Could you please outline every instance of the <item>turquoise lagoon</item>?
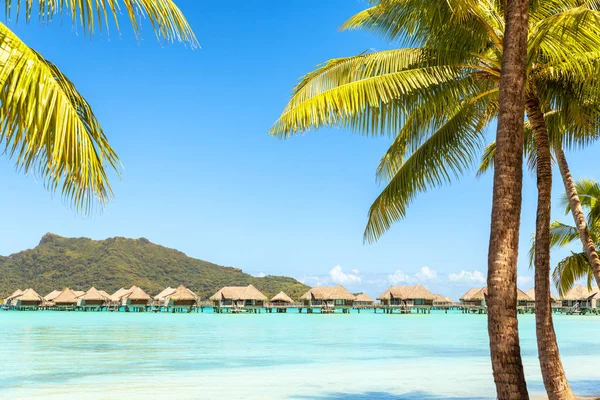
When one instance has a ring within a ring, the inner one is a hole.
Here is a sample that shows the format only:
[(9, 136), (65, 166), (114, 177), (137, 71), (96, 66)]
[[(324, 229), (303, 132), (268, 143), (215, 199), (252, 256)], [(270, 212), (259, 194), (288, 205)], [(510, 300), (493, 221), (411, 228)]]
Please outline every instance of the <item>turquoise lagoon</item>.
[[(252, 399), (399, 399), (403, 400), (466, 399), (494, 399), (494, 389), (490, 367), (485, 315), (464, 315), (458, 312), (426, 315), (386, 315), (369, 312), (331, 315), (283, 314), (173, 314), (86, 312), (24, 312), (0, 311), (0, 398), (21, 399), (114, 399)], [(563, 360), (573, 387), (580, 396), (600, 395), (600, 317), (556, 315), (555, 323)], [(540, 396), (543, 392), (535, 344), (534, 315), (520, 316), (521, 343), (530, 393)]]

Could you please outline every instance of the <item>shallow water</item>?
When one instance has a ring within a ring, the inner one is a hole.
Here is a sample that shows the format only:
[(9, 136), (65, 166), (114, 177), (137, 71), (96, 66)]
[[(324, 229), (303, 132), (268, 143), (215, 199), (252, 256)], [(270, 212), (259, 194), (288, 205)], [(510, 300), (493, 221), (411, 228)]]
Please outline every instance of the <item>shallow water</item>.
[[(388, 315), (369, 312), (331, 315), (283, 314), (172, 314), (44, 311), (32, 312), (0, 312), (0, 398), (109, 399), (126, 397), (130, 399), (290, 398), (295, 399), (494, 399), (494, 389), (491, 373), (485, 315), (466, 315), (459, 313), (420, 315)], [(600, 351), (600, 316), (556, 316), (555, 323), (562, 356), (571, 384), (579, 396), (600, 395)], [(521, 345), (530, 393), (543, 394), (535, 344), (534, 315), (520, 316)]]

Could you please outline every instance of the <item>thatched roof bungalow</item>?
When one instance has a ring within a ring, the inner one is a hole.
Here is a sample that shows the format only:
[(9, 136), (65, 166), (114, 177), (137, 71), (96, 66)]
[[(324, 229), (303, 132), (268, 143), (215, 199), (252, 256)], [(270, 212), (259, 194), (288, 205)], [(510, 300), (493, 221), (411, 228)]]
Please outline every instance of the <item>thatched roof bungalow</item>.
[(154, 302), (154, 304), (160, 306), (164, 304), (165, 299), (168, 295), (173, 294), (176, 290), (176, 289), (169, 287), (167, 287), (153, 298)]
[(300, 299), (307, 308), (314, 307), (337, 308), (347, 309), (351, 308), (356, 297), (341, 285), (335, 286), (315, 286), (305, 293)]
[(434, 294), (433, 306), (438, 307), (448, 307), (454, 305), (455, 305), (455, 303), (451, 298), (442, 296), (443, 295), (438, 294)]
[(263, 308), (268, 299), (265, 295), (252, 285), (249, 285), (244, 287), (225, 287), (216, 292), (216, 293), (208, 299), (213, 302), (213, 306), (217, 309), (226, 308)]
[(11, 295), (4, 299), (4, 304), (7, 306), (12, 306), (12, 300), (22, 294), (23, 294), (23, 291), (19, 289), (16, 290), (16, 291), (11, 294)]
[(199, 298), (194, 292), (182, 285), (175, 289), (164, 297), (163, 304), (167, 307), (174, 309), (186, 309), (190, 310), (197, 305)]
[(92, 287), (82, 295), (77, 298), (78, 302), (77, 303), (78, 306), (86, 309), (90, 308), (95, 309), (101, 308), (109, 305), (111, 300), (109, 295), (106, 294), (106, 292), (103, 293), (95, 288), (96, 287)]
[(78, 291), (76, 292), (69, 288), (65, 288), (59, 295), (55, 297), (53, 301), (55, 306), (60, 309), (64, 309), (73, 308), (77, 305), (77, 299), (82, 293)]
[[(527, 295), (530, 299), (531, 298), (530, 306), (535, 306), (535, 288), (532, 288), (524, 293)], [(554, 307), (560, 307), (562, 304), (559, 298), (555, 296), (555, 295), (551, 293), (550, 295), (551, 301), (551, 306)]]
[(475, 297), (475, 295), (482, 291), (482, 288), (471, 288), (462, 296), (459, 299), (462, 305), (467, 306), (482, 306), (482, 303), (485, 299), (483, 295), (480, 300), (480, 296)]
[(368, 307), (373, 305), (375, 300), (365, 293), (361, 292), (355, 296), (355, 301), (354, 299), (353, 305), (356, 307)]
[(152, 299), (150, 295), (140, 288), (134, 285), (129, 289), (120, 297), (121, 305), (129, 308), (134, 309), (139, 311), (143, 309), (145, 310), (150, 304)]
[[(461, 304), (469, 306), (485, 306), (488, 292), (487, 286), (479, 289), (475, 288), (471, 289), (460, 298)], [(524, 292), (520, 289), (517, 288), (517, 306), (523, 307), (530, 306), (534, 300)]]
[(563, 306), (567, 307), (571, 307), (577, 305), (583, 308), (600, 308), (600, 293), (595, 285), (590, 291), (587, 286), (579, 285), (574, 285), (562, 298)]
[(45, 296), (43, 297), (44, 299), (44, 305), (47, 306), (53, 306), (54, 304), (54, 299), (59, 296), (62, 292), (63, 291), (57, 290), (53, 290), (53, 291), (49, 293)]
[(271, 299), (270, 303), (276, 305), (281, 305), (292, 304), (294, 303), (293, 299), (288, 296), (287, 294), (282, 291), (277, 294)]
[(391, 286), (377, 298), (383, 305), (390, 306), (433, 306), (434, 295), (428, 290), (418, 283), (416, 286)]
[(20, 309), (36, 309), (43, 304), (44, 299), (36, 292), (32, 288), (28, 288), (19, 295), (12, 299), (12, 304), (15, 308)]

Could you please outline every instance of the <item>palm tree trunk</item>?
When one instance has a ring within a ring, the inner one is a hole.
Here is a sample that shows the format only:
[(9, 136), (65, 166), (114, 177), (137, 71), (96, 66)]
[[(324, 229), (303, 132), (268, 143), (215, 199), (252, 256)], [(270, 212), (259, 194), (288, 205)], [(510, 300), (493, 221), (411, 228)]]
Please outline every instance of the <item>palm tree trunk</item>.
[(518, 330), (517, 309), (517, 289), (516, 285), (520, 216), (522, 197), (522, 169), (525, 79), (528, 24), (528, 0), (507, 0), (505, 11), (506, 26), (503, 46), (504, 50), (499, 93), (499, 111), (496, 141), (497, 145), (495, 161), (493, 194), (487, 280), (488, 288), (487, 304), (488, 308), (488, 330), (490, 342), (491, 361), (498, 400), (525, 400), (529, 398), (521, 358)]
[(539, 360), (544, 384), (549, 400), (574, 400), (575, 398), (567, 380), (562, 364), (553, 324), (550, 293), (550, 238), (551, 204), (552, 172), (550, 146), (543, 114), (541, 110), (539, 100), (531, 93), (527, 98), (526, 107), (528, 118), (531, 124), (535, 142), (537, 155), (537, 179), (538, 197), (535, 242), (535, 284), (536, 330)]
[(593, 241), (590, 236), (585, 217), (579, 198), (563, 149), (559, 146), (555, 146), (555, 154), (565, 188), (569, 203), (576, 226), (579, 232), (581, 241), (589, 263), (590, 263), (597, 284), (600, 289), (600, 260)]

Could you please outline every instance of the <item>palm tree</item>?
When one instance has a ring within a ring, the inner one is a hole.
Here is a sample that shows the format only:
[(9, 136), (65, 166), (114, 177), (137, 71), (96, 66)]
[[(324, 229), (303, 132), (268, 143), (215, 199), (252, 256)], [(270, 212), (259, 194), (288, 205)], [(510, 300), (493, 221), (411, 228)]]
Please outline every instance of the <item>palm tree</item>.
[(517, 270), (520, 216), (522, 200), (522, 162), (525, 101), (528, 31), (529, 0), (511, 0), (506, 2), (505, 19), (505, 27), (499, 88), (499, 108), (496, 141), (496, 154), (494, 176), (490, 240), (489, 244), (487, 285), (488, 327), (493, 372), (498, 399), (529, 398), (521, 358), (516, 305), (517, 301)]
[[(412, 1), (384, 1), (350, 19), (344, 27), (372, 29), (393, 39), (414, 38), (423, 42), (422, 48), (391, 50), (332, 60), (302, 78), (294, 90), (290, 101), (270, 133), (284, 137), (296, 132), (327, 125), (345, 126), (367, 134), (396, 133), (396, 139), (380, 163), (377, 177), (390, 181), (370, 209), (365, 241), (375, 241), (396, 221), (404, 217), (408, 205), (418, 193), (460, 174), (471, 165), (478, 150), (482, 145), (484, 128), (498, 115), (498, 96), (503, 48), (504, 23), (502, 10), (491, 2), (454, 1), (450, 4), (425, 5), (421, 2), (412, 10), (405, 10)], [(527, 82), (527, 99), (542, 100), (545, 108), (559, 102), (564, 82), (582, 83), (597, 57), (598, 39), (594, 33), (597, 12), (587, 7), (573, 7), (571, 3), (552, 1), (532, 10), (526, 67), (535, 79)], [(504, 286), (504, 294), (493, 299), (490, 308), (490, 332), (494, 367), (499, 397), (515, 395), (526, 396), (518, 345), (518, 328), (516, 316), (516, 249), (518, 229), (508, 224), (505, 230), (492, 235), (491, 256), (503, 251), (497, 263), (490, 257), (490, 284)], [(552, 398), (573, 398), (565, 378), (555, 379), (562, 369), (554, 351), (546, 352), (543, 346), (539, 358), (553, 361), (541, 364), (547, 389)], [(498, 192), (507, 198), (495, 200), (516, 216), (521, 205), (514, 193), (520, 193), (522, 139), (516, 137), (519, 165), (497, 173), (496, 177), (507, 176), (511, 184)], [(433, 45), (418, 35), (424, 25), (426, 34), (432, 31), (430, 20), (443, 27), (444, 33), (433, 30)], [(552, 340), (553, 332), (544, 337), (544, 330), (538, 332), (545, 343)], [(555, 111), (564, 119), (568, 114), (566, 107)], [(435, 47), (440, 42), (451, 48), (452, 52)], [(493, 223), (501, 225), (510, 219), (508, 215)], [(557, 366), (546, 371), (544, 364)], [(540, 112), (534, 103), (530, 111)], [(498, 220), (498, 207), (492, 212)], [(511, 158), (503, 164), (514, 165)], [(495, 185), (504, 181), (496, 178)]]
[[(559, 262), (552, 275), (556, 287), (562, 297), (566, 292), (572, 288), (576, 281), (583, 278), (587, 280), (587, 285), (591, 289), (594, 278), (594, 271), (585, 251), (577, 253), (573, 253)], [(578, 198), (581, 199), (581, 205), (587, 212), (586, 224), (589, 229), (589, 235), (595, 246), (600, 246), (600, 185), (596, 181), (588, 179), (581, 179), (575, 183), (575, 188)], [(562, 248), (570, 245), (580, 240), (578, 227), (555, 221), (551, 224), (550, 231), (550, 239), (552, 248)], [(570, 194), (566, 193), (561, 200), (567, 214), (571, 211)]]
[[(75, 209), (87, 212), (93, 208), (96, 200), (102, 206), (112, 194), (106, 171), (107, 166), (117, 171), (119, 160), (90, 106), (68, 78), (60, 71), (58, 67), (21, 41), (8, 27), (0, 22), (0, 142), (5, 152), (15, 163), (18, 169), (26, 173), (31, 172), (43, 178), (49, 190), (54, 191), (60, 188), (62, 196), (73, 201)], [(182, 13), (171, 0), (122, 0), (136, 36), (139, 35), (141, 18), (148, 18), (158, 38), (168, 42), (183, 41), (195, 46), (197, 42), (192, 30)], [(90, 36), (105, 24), (107, 32), (111, 23), (118, 24), (121, 7), (118, 1), (112, 0), (87, 1), (81, 0), (68, 1), (40, 0), (37, 18), (44, 23), (64, 15), (71, 15), (73, 26), (79, 26)], [(13, 14), (17, 20), (23, 12), (27, 23), (31, 18), (33, 4), (30, 0), (26, 0), (24, 9), (21, 9), (21, 1), (5, 0), (6, 17), (10, 18)]]

